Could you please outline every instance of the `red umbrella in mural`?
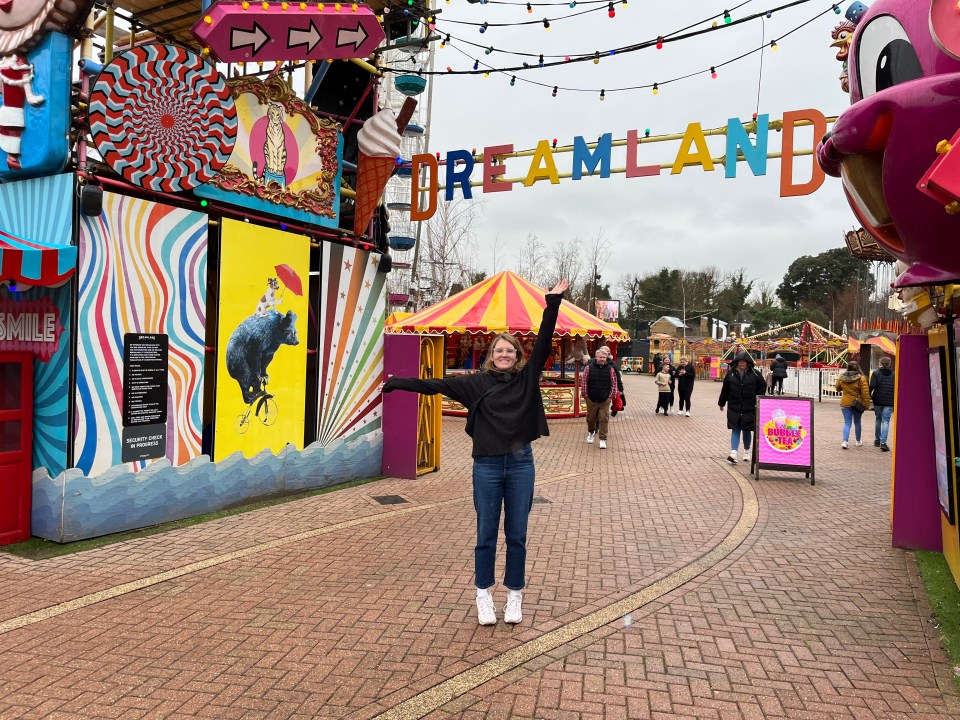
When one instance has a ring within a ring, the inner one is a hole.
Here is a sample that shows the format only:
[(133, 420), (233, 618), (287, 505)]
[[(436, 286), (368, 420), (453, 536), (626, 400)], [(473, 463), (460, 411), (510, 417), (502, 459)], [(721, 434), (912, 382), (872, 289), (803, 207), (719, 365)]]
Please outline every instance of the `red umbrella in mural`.
[(302, 282), (296, 271), (287, 264), (275, 265), (275, 270), (277, 274), (277, 278), (282, 282), (285, 287), (297, 296), (303, 296)]

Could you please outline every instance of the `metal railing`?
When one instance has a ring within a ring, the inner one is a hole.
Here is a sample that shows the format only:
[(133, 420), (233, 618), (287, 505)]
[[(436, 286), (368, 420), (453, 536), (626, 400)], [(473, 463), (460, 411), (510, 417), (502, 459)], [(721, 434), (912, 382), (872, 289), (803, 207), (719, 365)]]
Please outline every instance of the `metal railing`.
[(843, 370), (839, 368), (794, 368), (790, 367), (784, 383), (784, 393), (812, 398), (821, 401), (825, 398), (830, 399), (840, 398), (841, 394), (835, 390), (835, 385), (837, 378)]

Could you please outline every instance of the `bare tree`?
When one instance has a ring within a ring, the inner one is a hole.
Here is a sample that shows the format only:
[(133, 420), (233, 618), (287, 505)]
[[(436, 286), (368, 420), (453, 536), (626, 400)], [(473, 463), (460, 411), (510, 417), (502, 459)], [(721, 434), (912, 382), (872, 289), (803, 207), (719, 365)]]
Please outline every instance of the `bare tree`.
[(460, 199), (449, 202), (439, 203), (437, 211), (428, 224), (418, 254), (416, 273), (421, 293), (421, 302), (416, 303), (418, 308), (434, 303), (448, 296), (454, 283), (462, 285), (476, 270), (477, 253), (474, 241), (474, 226), (480, 204)]
[(603, 229), (600, 228), (586, 249), (584, 262), (586, 266), (585, 271), (586, 276), (584, 284), (577, 293), (577, 287), (571, 284), (573, 288), (572, 294), (577, 305), (593, 312), (593, 301), (597, 298), (600, 287), (601, 275), (604, 268), (612, 246), (611, 241), (605, 237)]
[(519, 253), (517, 268), (517, 274), (521, 277), (528, 280), (536, 285), (544, 286), (548, 276), (547, 259), (548, 255), (542, 243), (535, 234), (529, 233), (526, 240)]
[(545, 287), (552, 287), (555, 281), (566, 278), (571, 287), (575, 288), (581, 283), (584, 272), (584, 266), (580, 242), (577, 237), (569, 241), (562, 241), (552, 250), (553, 267)]

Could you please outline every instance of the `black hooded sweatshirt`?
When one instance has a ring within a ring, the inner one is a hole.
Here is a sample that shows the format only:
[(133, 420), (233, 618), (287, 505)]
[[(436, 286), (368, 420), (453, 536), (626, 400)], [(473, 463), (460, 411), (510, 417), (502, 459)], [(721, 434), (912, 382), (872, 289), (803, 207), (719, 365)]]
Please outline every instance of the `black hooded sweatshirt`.
[(873, 372), (870, 379), (869, 384), (871, 398), (875, 406), (886, 407), (894, 407), (895, 385), (895, 380), (894, 371), (890, 368), (882, 368), (882, 367)]
[[(718, 403), (722, 409), (726, 405), (727, 413), (727, 423), (728, 429), (740, 429), (753, 430), (755, 423), (757, 396), (766, 394), (766, 383), (763, 378), (754, 368), (753, 358), (746, 352), (740, 352), (735, 356), (730, 370), (725, 375)], [(747, 360), (747, 367), (743, 375), (736, 369), (740, 360)]]
[(443, 394), (467, 408), (466, 432), (473, 438), (473, 457), (497, 456), (516, 452), (533, 440), (549, 434), (540, 388), (541, 372), (549, 356), (562, 298), (561, 294), (546, 294), (546, 302), (536, 342), (524, 368), (518, 372), (495, 372), (485, 371), (440, 379), (389, 378), (382, 391), (405, 390), (426, 394)]

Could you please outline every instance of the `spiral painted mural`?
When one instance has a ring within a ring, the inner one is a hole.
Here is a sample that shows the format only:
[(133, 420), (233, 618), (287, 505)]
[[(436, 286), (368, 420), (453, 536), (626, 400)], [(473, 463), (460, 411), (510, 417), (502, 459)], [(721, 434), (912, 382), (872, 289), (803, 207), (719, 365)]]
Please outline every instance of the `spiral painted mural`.
[[(0, 185), (0, 227), (22, 237), (58, 245), (70, 245), (72, 238), (73, 178), (70, 173)], [(46, 363), (38, 360), (34, 364), (33, 469), (45, 468), (48, 473), (55, 476), (63, 472), (67, 463), (69, 349), (69, 333), (65, 332), (60, 339), (59, 348)], [(72, 283), (58, 288), (35, 287), (23, 295), (27, 300), (48, 297), (57, 306), (63, 327), (70, 328)]]
[(385, 274), (377, 272), (378, 255), (331, 243), (323, 243), (319, 311), (319, 393), (318, 442), (324, 447), (339, 439), (349, 442), (371, 432), (380, 433), (382, 396), (379, 391), (383, 369), (383, 330), (385, 311)]
[[(200, 455), (204, 346), (206, 311), (207, 217), (202, 214), (105, 192), (102, 213), (97, 217), (81, 216), (80, 243), (77, 366), (77, 392), (74, 465), (90, 477), (121, 463), (124, 333), (155, 333), (169, 336), (166, 444), (166, 456), (175, 467)], [(127, 465), (137, 471), (153, 461), (145, 460)]]

